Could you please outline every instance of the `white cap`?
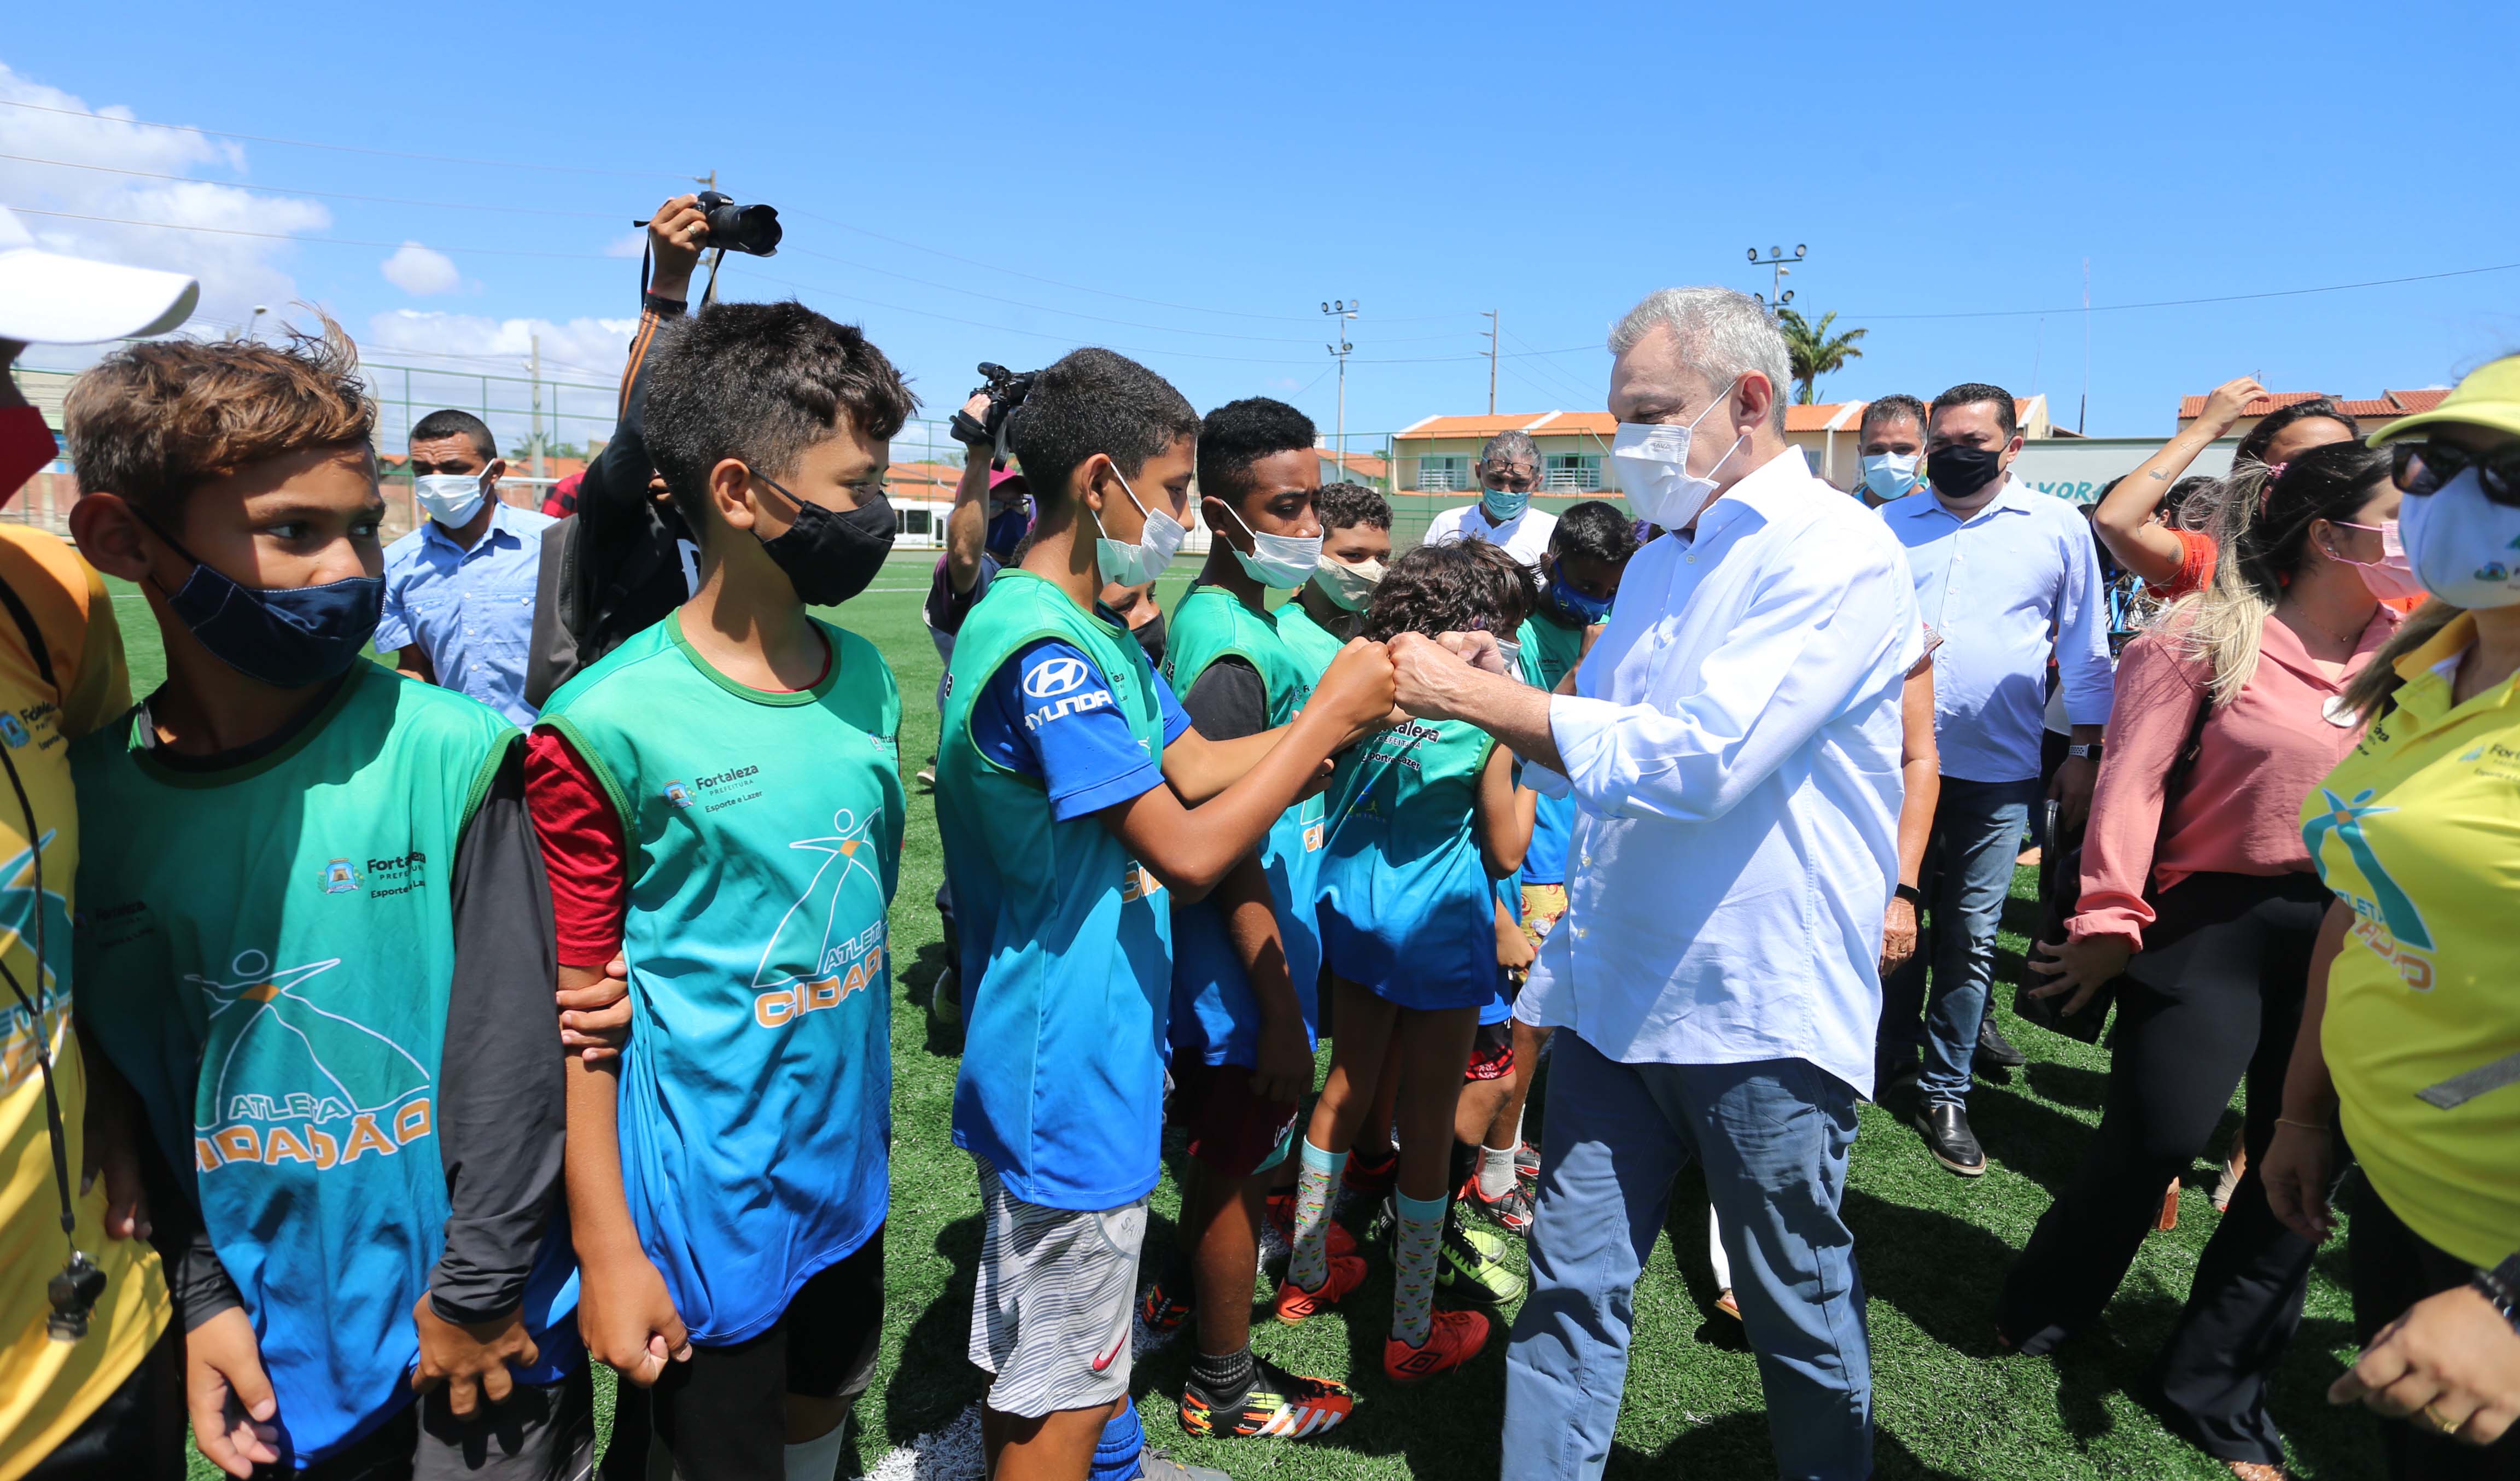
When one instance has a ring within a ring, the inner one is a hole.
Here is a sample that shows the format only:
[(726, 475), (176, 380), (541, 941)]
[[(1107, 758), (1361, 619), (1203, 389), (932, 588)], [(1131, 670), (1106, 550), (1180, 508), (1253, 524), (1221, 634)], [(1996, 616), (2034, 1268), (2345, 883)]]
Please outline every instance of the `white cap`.
[(37, 249), (31, 235), (6, 208), (0, 208), (0, 339), (49, 343), (83, 343), (162, 334), (187, 320), (200, 299), (200, 284), (185, 274), (92, 261)]

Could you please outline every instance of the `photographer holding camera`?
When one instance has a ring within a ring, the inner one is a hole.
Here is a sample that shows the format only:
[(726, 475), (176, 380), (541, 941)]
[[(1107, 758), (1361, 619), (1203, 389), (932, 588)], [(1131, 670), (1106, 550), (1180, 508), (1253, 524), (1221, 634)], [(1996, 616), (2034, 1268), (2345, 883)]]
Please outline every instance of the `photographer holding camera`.
[(639, 324), (624, 367), (616, 431), (588, 469), (577, 491), (576, 513), (545, 532), (525, 685), (526, 701), (537, 708), (564, 682), (631, 636), (662, 619), (698, 591), (698, 541), (669, 503), (643, 435), (648, 355), (661, 327), (688, 314), (691, 281), (705, 248), (770, 255), (782, 237), (773, 208), (737, 205), (717, 191), (669, 198), (646, 222), (648, 241)]

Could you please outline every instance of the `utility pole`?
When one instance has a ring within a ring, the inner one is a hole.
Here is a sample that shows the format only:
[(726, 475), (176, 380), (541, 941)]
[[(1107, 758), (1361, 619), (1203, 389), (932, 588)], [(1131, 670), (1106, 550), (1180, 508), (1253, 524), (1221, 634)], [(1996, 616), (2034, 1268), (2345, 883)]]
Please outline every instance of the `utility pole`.
[(1772, 268), (1772, 288), (1768, 295), (1759, 299), (1774, 312), (1780, 310), (1793, 299), (1793, 292), (1781, 289), (1781, 277), (1790, 275), (1792, 270), (1786, 263), (1802, 261), (1807, 253), (1807, 245), (1798, 244), (1790, 256), (1784, 254), (1781, 247), (1772, 246), (1766, 258), (1762, 258), (1758, 248), (1754, 247), (1747, 249), (1748, 260), (1754, 266), (1768, 266)]
[(1498, 342), (1501, 330), (1501, 310), (1482, 311), (1484, 317), (1491, 319), (1491, 327), (1488, 333), (1491, 342), (1489, 353), (1491, 368), (1488, 401), (1488, 413), (1491, 417), (1496, 416), (1498, 360)]
[(530, 337), (531, 355), (529, 362), (529, 373), (532, 379), (532, 414), (530, 443), (530, 476), (539, 481), (544, 475), (544, 443), (542, 420), (542, 399), (543, 389), (539, 367), (539, 336), (537, 332)]
[(1354, 346), (1346, 338), (1345, 322), (1355, 320), (1361, 307), (1359, 300), (1336, 299), (1322, 303), (1321, 311), (1331, 318), (1337, 340), (1327, 347), (1338, 361), (1337, 420), (1336, 444), (1340, 477), (1344, 480), (1348, 474), (1344, 444), (1344, 376), (1347, 358)]

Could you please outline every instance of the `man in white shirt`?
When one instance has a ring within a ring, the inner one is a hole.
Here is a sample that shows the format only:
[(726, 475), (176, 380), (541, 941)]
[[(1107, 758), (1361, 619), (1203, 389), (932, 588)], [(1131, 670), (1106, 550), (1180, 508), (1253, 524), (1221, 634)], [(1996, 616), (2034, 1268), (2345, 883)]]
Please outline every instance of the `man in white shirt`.
[(1729, 289), (1662, 290), (1635, 307), (1610, 337), (1620, 481), (1640, 516), (1672, 531), (1634, 556), (1606, 629), (1560, 693), (1547, 696), (1498, 674), (1484, 634), (1395, 640), (1401, 704), (1416, 714), (1477, 723), (1526, 759), (1526, 780), (1577, 797), (1565, 917), (1544, 943), (1515, 1016), (1555, 1034), (1528, 1296), (1510, 1340), (1503, 1472), (1515, 1478), (1599, 1476), (1619, 1411), (1636, 1279), (1663, 1222), (1671, 1180), (1692, 1158), (1703, 1164), (1748, 1336), (1759, 1354), (1774, 1445), (1784, 1475), (1857, 1479), (1870, 1472), (1870, 1373), (1862, 1286), (1840, 1206), (1859, 1100), (1870, 1092), (1882, 922), (1896, 881), (1903, 677), (1922, 648), (1911, 582), (1896, 544), (1860, 504), (1819, 479), (1781, 434), (1788, 355), (1770, 315)]
[(1497, 544), (1534, 570), (1547, 551), (1556, 523), (1555, 516), (1530, 507), (1531, 497), (1540, 484), (1540, 456), (1529, 434), (1511, 429), (1489, 439), (1476, 466), (1482, 495), (1478, 504), (1441, 511), (1431, 519), (1422, 543), (1436, 545), (1475, 539)]

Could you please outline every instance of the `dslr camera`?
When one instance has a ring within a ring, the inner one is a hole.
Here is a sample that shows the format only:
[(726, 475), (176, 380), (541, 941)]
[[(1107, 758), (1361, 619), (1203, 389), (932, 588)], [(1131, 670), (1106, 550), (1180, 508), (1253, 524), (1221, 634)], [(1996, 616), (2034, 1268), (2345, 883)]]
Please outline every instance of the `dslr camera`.
[(738, 205), (729, 195), (712, 190), (698, 193), (697, 203), (705, 214), (707, 234), (703, 247), (766, 257), (775, 254), (784, 233), (776, 208), (766, 204)]

